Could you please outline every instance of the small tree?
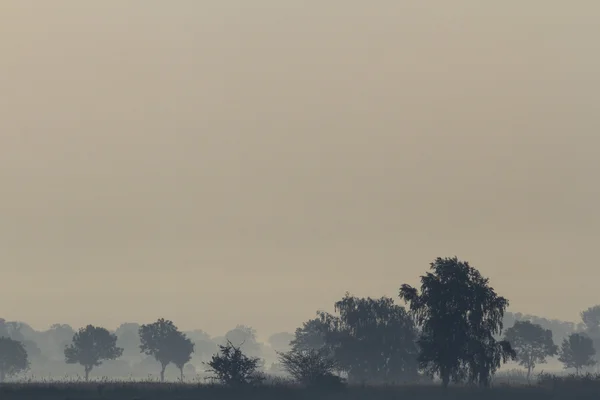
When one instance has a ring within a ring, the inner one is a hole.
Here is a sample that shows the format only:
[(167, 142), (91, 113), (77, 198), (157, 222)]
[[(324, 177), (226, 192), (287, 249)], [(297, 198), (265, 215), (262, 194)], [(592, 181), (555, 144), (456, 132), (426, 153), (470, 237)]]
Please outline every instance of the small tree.
[(29, 362), (27, 353), (22, 343), (7, 337), (0, 337), (0, 382), (4, 382), (6, 378), (27, 370), (29, 366)]
[(65, 347), (64, 353), (67, 364), (74, 364), (78, 363), (84, 367), (86, 382), (89, 378), (89, 374), (93, 368), (101, 365), (103, 360), (114, 360), (122, 355), (123, 349), (116, 346), (117, 336), (111, 333), (104, 328), (88, 325), (74, 334), (71, 345)]
[(249, 357), (244, 354), (239, 347), (235, 347), (229, 340), (226, 345), (219, 345), (220, 350), (218, 354), (213, 355), (211, 361), (204, 363), (210, 367), (207, 371), (213, 373), (213, 378), (228, 386), (239, 386), (260, 383), (264, 378), (258, 374), (258, 368), (260, 359), (256, 357)]
[(162, 383), (164, 380), (164, 372), (169, 363), (174, 362), (177, 357), (180, 363), (185, 357), (178, 353), (179, 347), (183, 342), (180, 338), (182, 334), (172, 321), (162, 318), (151, 324), (146, 324), (139, 327), (140, 344), (140, 349), (144, 354), (152, 356), (161, 364), (160, 379)]
[(581, 368), (597, 364), (593, 358), (596, 352), (593, 346), (593, 341), (588, 337), (582, 334), (574, 333), (567, 338), (563, 340), (559, 354), (559, 359), (564, 365), (564, 369), (573, 368), (576, 370), (576, 374), (579, 374)]
[(183, 332), (178, 335), (173, 335), (172, 339), (173, 341), (170, 346), (172, 349), (172, 361), (179, 370), (180, 372), (180, 378), (182, 382), (184, 378), (184, 368), (187, 363), (191, 360), (192, 354), (194, 351), (194, 344)]
[(311, 349), (309, 350), (293, 350), (283, 353), (278, 353), (280, 362), (284, 369), (297, 381), (302, 384), (309, 386), (321, 386), (335, 384), (339, 385), (343, 382), (340, 377), (334, 374), (337, 368), (337, 363), (326, 351)]
[(536, 365), (546, 363), (546, 357), (556, 355), (559, 348), (554, 343), (552, 337), (552, 331), (548, 329), (543, 329), (540, 325), (531, 323), (530, 321), (516, 321), (514, 325), (506, 331), (505, 340), (511, 343), (512, 347), (517, 353), (517, 360), (519, 364), (527, 368), (527, 379), (530, 380), (530, 376)]

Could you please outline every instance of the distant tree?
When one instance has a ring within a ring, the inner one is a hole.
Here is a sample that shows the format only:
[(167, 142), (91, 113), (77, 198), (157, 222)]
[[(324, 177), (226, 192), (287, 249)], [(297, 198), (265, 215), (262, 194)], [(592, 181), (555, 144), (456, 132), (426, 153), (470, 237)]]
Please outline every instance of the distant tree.
[(7, 337), (20, 342), (24, 342), (25, 338), (21, 331), (22, 323), (13, 321), (7, 321), (0, 318), (0, 337)]
[(582, 322), (585, 327), (584, 331), (590, 338), (593, 342), (594, 349), (596, 350), (596, 354), (594, 358), (596, 363), (600, 362), (600, 305), (596, 305), (585, 310), (580, 314), (581, 316)]
[(600, 305), (596, 305), (585, 310), (581, 312), (580, 316), (588, 332), (595, 335), (600, 334)]
[(199, 329), (191, 331), (186, 331), (185, 333), (190, 340), (194, 343), (194, 353), (192, 359), (200, 363), (209, 359), (214, 354), (218, 351), (218, 347), (216, 342), (211, 337), (208, 333), (202, 330)]
[(29, 361), (34, 364), (39, 364), (47, 362), (47, 357), (43, 354), (41, 350), (35, 341), (31, 340), (25, 340), (21, 342), (27, 352)]
[(291, 342), (295, 339), (295, 335), (291, 333), (287, 332), (280, 332), (271, 335), (268, 339), (268, 342), (272, 349), (278, 352), (288, 352), (291, 348)]
[(563, 363), (565, 369), (572, 368), (576, 369), (576, 374), (580, 373), (581, 368), (595, 365), (596, 363), (593, 357), (596, 353), (595, 348), (594, 350), (592, 339), (582, 334), (574, 333), (567, 338), (563, 340), (559, 353), (559, 361)]
[(41, 339), (44, 345), (43, 349), (50, 359), (60, 360), (64, 359), (64, 350), (72, 341), (72, 339), (76, 332), (69, 324), (54, 324), (46, 331), (42, 332)]
[(174, 342), (169, 345), (172, 349), (172, 361), (179, 370), (180, 372), (180, 378), (183, 383), (184, 376), (184, 367), (188, 364), (192, 357), (194, 350), (194, 344), (184, 333), (180, 333), (172, 336), (171, 339)]
[(414, 381), (418, 378), (417, 347), (417, 331), (413, 320), (404, 307), (394, 304), (393, 298), (383, 297), (378, 299), (354, 297), (347, 293), (344, 298), (333, 305), (339, 316), (330, 316), (322, 321), (328, 321), (330, 327), (327, 331), (326, 338), (327, 347), (331, 349), (339, 367), (348, 374), (348, 381), (356, 383), (365, 382), (393, 383)]
[(7, 326), (7, 322), (4, 318), (0, 318), (0, 338), (6, 337), (10, 337)]
[(116, 329), (115, 334), (117, 337), (117, 346), (123, 348), (123, 356), (128, 357), (140, 357), (140, 341), (139, 332), (140, 324), (134, 323), (128, 322), (130, 323), (123, 323)]
[(498, 295), (489, 285), (489, 280), (481, 276), (480, 272), (468, 264), (455, 258), (437, 258), (430, 266), (431, 271), (421, 277), (421, 291), (405, 284), (400, 288), (400, 297), (408, 303), (420, 329), (418, 342), (420, 350), (418, 360), (421, 367), (430, 375), (439, 374), (445, 388), (451, 380), (458, 381), (467, 380), (478, 383), (482, 386), (489, 386), (490, 378), (504, 361), (517, 356), (509, 343), (504, 341), (498, 342), (494, 337), (501, 334), (503, 316), (508, 304), (508, 300)]
[(225, 342), (220, 344), (226, 345), (229, 341), (235, 346), (240, 348), (244, 353), (250, 356), (257, 357), (261, 355), (261, 346), (257, 339), (256, 330), (249, 326), (243, 325), (237, 325), (236, 327), (225, 334)]
[(6, 378), (27, 370), (29, 366), (29, 362), (27, 353), (22, 343), (7, 337), (0, 337), (0, 382), (4, 382)]
[(553, 334), (553, 339), (555, 343), (561, 343), (563, 339), (568, 337), (571, 333), (575, 333), (579, 327), (573, 321), (564, 321), (556, 319), (550, 319), (534, 315), (518, 313), (512, 313), (507, 311), (503, 319), (503, 326), (513, 326), (516, 321), (530, 321), (531, 323), (540, 325), (542, 328), (551, 330)]
[(348, 381), (354, 383), (367, 382), (390, 383), (402, 381), (413, 381), (419, 379), (417, 357), (418, 351), (416, 346), (417, 332), (413, 319), (403, 307), (395, 304), (392, 298), (383, 297), (379, 299), (367, 298), (359, 298), (346, 293), (345, 297), (333, 305), (339, 316), (317, 311), (317, 318), (305, 322), (302, 327), (296, 330), (295, 339), (291, 342), (293, 354), (300, 354), (313, 350), (317, 351), (321, 354), (329, 354), (336, 362), (337, 368), (348, 375)]
[(71, 364), (81, 364), (84, 368), (86, 382), (89, 378), (89, 374), (93, 368), (101, 365), (103, 360), (114, 360), (120, 357), (123, 352), (122, 348), (117, 347), (117, 336), (111, 333), (104, 328), (88, 325), (74, 334), (71, 345), (67, 346), (64, 351), (66, 363)]
[(309, 386), (328, 386), (332, 384), (342, 384), (341, 378), (335, 374), (338, 367), (335, 360), (329, 352), (325, 352), (321, 350), (310, 349), (308, 350), (291, 350), (287, 352), (278, 352), (279, 360), (284, 370), (294, 378), (299, 383)]
[(34, 340), (34, 339), (38, 334), (39, 336), (39, 332), (34, 329), (28, 324), (24, 322), (14, 322), (17, 326), (19, 333), (23, 339), (28, 340)]
[(151, 324), (141, 325), (139, 329), (140, 343), (140, 349), (142, 353), (152, 356), (161, 364), (160, 378), (164, 382), (164, 373), (166, 368), (170, 363), (174, 362), (176, 357), (180, 356), (178, 344), (182, 343), (179, 339), (181, 333), (172, 321), (162, 318)]
[(540, 325), (545, 329), (550, 329), (553, 333), (553, 338), (556, 343), (561, 343), (563, 339), (567, 338), (571, 334), (581, 330), (580, 324), (577, 324), (571, 321), (565, 321), (557, 319), (550, 319), (528, 315), (523, 318), (529, 320), (533, 323), (536, 323)]
[(244, 354), (240, 348), (235, 346), (229, 341), (224, 345), (219, 345), (219, 353), (212, 356), (211, 360), (205, 364), (209, 366), (208, 372), (212, 373), (213, 377), (225, 385), (230, 386), (242, 386), (250, 384), (255, 384), (260, 382), (264, 379), (258, 370), (260, 359), (256, 357), (249, 357)]
[(530, 380), (530, 376), (536, 365), (546, 363), (546, 357), (557, 355), (558, 348), (554, 343), (552, 337), (552, 331), (548, 329), (543, 329), (540, 325), (531, 323), (530, 321), (516, 321), (514, 325), (506, 331), (505, 340), (511, 343), (512, 348), (516, 351), (518, 363), (527, 369), (527, 379)]

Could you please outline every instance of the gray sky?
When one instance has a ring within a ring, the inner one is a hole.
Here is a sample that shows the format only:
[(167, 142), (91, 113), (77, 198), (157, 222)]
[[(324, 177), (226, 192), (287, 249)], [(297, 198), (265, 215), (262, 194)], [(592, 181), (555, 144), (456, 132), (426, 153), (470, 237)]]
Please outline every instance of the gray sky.
[(251, 324), (262, 334), (293, 329), (321, 308), (328, 309), (347, 290), (358, 295), (395, 295), (402, 282), (414, 283), (436, 256), (456, 256), (471, 261), (511, 303), (511, 310), (575, 320), (580, 310), (600, 302), (595, 249), (598, 243), (600, 88), (598, 47), (600, 7), (597, 1), (419, 1), (142, 0), (0, 0), (0, 252), (2, 317), (27, 321), (39, 329), (55, 322), (114, 326), (124, 321), (148, 322), (163, 315), (185, 329), (200, 327), (216, 335), (239, 323)]

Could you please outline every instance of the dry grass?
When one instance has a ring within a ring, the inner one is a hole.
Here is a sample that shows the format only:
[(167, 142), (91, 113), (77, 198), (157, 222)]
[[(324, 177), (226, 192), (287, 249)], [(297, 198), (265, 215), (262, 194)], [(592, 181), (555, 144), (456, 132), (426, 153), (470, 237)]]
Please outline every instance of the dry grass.
[(196, 383), (161, 383), (154, 381), (112, 381), (107, 379), (90, 382), (83, 382), (74, 380), (56, 381), (28, 381), (7, 383), (0, 386), (0, 399), (55, 400), (97, 399), (112, 400), (144, 400), (148, 399), (163, 400), (234, 400), (238, 399), (251, 400), (278, 400), (282, 399), (301, 400), (393, 400), (402, 399), (435, 400), (505, 399), (509, 400), (582, 399), (600, 399), (600, 375), (588, 375), (580, 377), (569, 376), (565, 377), (542, 376), (539, 384), (511, 386), (503, 383), (487, 390), (463, 387), (452, 387), (445, 391), (438, 386), (429, 385), (381, 386), (349, 386), (343, 389), (331, 390), (306, 389), (287, 383), (274, 383), (253, 388), (239, 389), (232, 389), (216, 385)]

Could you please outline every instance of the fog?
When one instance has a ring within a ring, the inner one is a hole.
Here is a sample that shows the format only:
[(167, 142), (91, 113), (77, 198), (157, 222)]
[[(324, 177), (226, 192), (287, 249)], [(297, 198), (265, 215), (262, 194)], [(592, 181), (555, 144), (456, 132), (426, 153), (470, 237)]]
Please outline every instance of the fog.
[(77, 327), (92, 323), (115, 329), (121, 322), (171, 318), (184, 330), (200, 328), (217, 336), (239, 323), (253, 326), (263, 339), (273, 332), (292, 331), (318, 309), (329, 309), (344, 294), (397, 297), (401, 282), (415, 283), (435, 257), (456, 255), (482, 270), (497, 291), (510, 300), (510, 310), (575, 321), (582, 309), (598, 302), (595, 257), (599, 225), (598, 149), (600, 66), (597, 48), (599, 4), (591, 1), (464, 1), (406, 2), (237, 0), (202, 1), (112, 0), (3, 0), (0, 6), (0, 253), (2, 318), (26, 321), (39, 330), (59, 321)]

